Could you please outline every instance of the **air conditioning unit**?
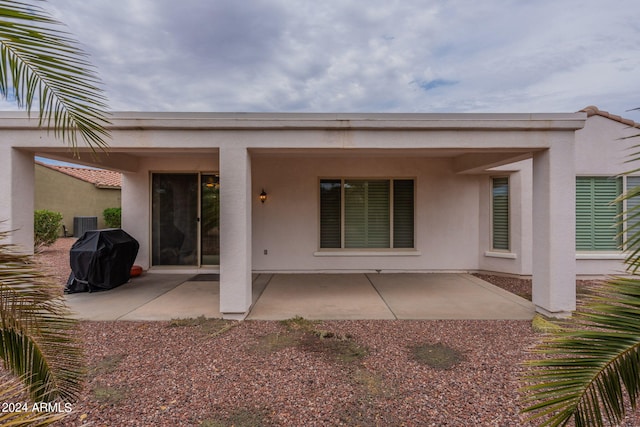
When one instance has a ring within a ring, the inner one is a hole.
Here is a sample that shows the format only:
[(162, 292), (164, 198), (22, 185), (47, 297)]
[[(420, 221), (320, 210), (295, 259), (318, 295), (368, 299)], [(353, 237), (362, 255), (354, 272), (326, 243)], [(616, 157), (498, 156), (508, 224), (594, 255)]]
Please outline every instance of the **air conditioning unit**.
[(98, 228), (97, 223), (97, 216), (90, 217), (92, 216), (83, 216), (81, 217), (74, 217), (74, 228), (73, 226), (74, 233), (74, 237), (80, 237), (87, 231), (91, 230), (95, 230)]

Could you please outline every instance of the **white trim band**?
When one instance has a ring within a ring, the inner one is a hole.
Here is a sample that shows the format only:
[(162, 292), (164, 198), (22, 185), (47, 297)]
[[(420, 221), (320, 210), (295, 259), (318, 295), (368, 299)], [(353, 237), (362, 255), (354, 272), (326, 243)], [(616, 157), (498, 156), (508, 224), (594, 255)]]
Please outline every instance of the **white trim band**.
[(487, 257), (501, 258), (508, 259), (517, 259), (517, 255), (516, 253), (508, 252), (507, 252), (485, 251), (484, 255)]
[(576, 259), (579, 260), (624, 260), (627, 256), (623, 253), (616, 252), (614, 253), (587, 253), (581, 252), (583, 253), (576, 253)]
[(422, 252), (413, 250), (409, 251), (373, 251), (351, 250), (341, 250), (339, 251), (317, 251), (313, 253), (314, 256), (321, 257), (342, 257), (355, 256), (364, 257), (368, 256), (379, 257), (412, 256), (420, 256)]

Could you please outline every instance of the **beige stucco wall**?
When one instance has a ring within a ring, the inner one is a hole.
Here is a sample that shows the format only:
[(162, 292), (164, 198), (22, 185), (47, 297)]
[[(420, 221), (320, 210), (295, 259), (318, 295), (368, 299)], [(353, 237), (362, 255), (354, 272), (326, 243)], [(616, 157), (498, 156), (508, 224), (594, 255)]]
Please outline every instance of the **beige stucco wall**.
[[(98, 228), (106, 228), (103, 216), (104, 208), (121, 207), (121, 193), (120, 189), (97, 188), (94, 184), (89, 183), (43, 166), (35, 164), (35, 197), (34, 202), (35, 210), (44, 209), (59, 212), (63, 215), (63, 222), (67, 229), (68, 233), (73, 234), (74, 216), (96, 216), (98, 220)], [(62, 228), (59, 233), (62, 235)]]
[[(527, 276), (532, 274), (532, 159), (526, 160), (496, 168), (494, 172), (475, 175), (456, 174), (452, 166), (454, 159), (434, 157), (370, 156), (358, 157), (355, 152), (343, 156), (260, 152), (252, 154), (252, 266), (254, 271), (291, 271), (382, 270), (393, 271), (478, 270), (500, 272)], [(405, 256), (318, 256), (318, 178), (323, 177), (416, 177), (416, 253)], [(219, 162), (217, 149), (206, 155), (159, 155), (139, 158), (139, 173), (125, 173), (123, 177), (129, 214), (123, 218), (123, 227), (141, 242), (150, 242), (149, 172), (219, 172)], [(576, 134), (576, 168), (581, 174), (590, 171), (605, 174), (624, 171), (620, 162), (626, 146), (615, 139), (627, 130), (625, 125), (595, 115), (587, 121), (592, 130)], [(511, 250), (506, 254), (496, 254), (491, 248), (490, 177), (509, 174), (511, 187)], [(620, 260), (608, 254), (600, 259), (578, 259), (577, 270), (580, 275), (593, 275), (620, 271)], [(142, 245), (137, 262), (148, 269), (150, 256), (148, 243)], [(263, 187), (269, 195), (269, 200), (263, 206), (256, 198)]]
[[(315, 157), (275, 155), (253, 155), (251, 159), (252, 179), (252, 262), (254, 271), (373, 271), (377, 269), (388, 271), (466, 271), (478, 269), (479, 188), (482, 176), (458, 175), (451, 170), (452, 159), (421, 157), (414, 158), (398, 157)], [(416, 251), (411, 251), (404, 256), (321, 256), (318, 252), (318, 224), (319, 181), (320, 177), (407, 177), (416, 179), (416, 214), (415, 221)], [(217, 172), (219, 168), (217, 155), (208, 156), (167, 158), (151, 157), (141, 160), (141, 172), (123, 174), (123, 204), (129, 207), (127, 215), (123, 217), (123, 228), (141, 242), (150, 242), (150, 172)], [(148, 268), (150, 256), (148, 243), (140, 246), (137, 263)], [(259, 203), (258, 196), (263, 187), (269, 195), (266, 204)]]
[[(632, 154), (639, 150), (631, 148), (639, 142), (639, 138), (627, 138), (639, 134), (640, 130), (607, 118), (595, 115), (587, 120), (584, 128), (576, 132), (576, 176), (617, 176), (633, 169), (640, 167), (639, 163), (626, 163)], [(612, 252), (596, 253), (585, 252), (577, 254), (578, 274), (585, 275), (619, 274), (624, 273), (623, 254)]]
[[(304, 270), (308, 271), (355, 270), (415, 270), (452, 269), (496, 271), (530, 276), (532, 270), (531, 252), (532, 232), (532, 160), (527, 160), (497, 168), (495, 173), (480, 175), (458, 175), (453, 172), (450, 158), (408, 157), (367, 157), (361, 160), (352, 154), (342, 157), (254, 153), (252, 159), (253, 205), (252, 210), (253, 232), (252, 263), (255, 271), (281, 271)], [(394, 257), (325, 257), (317, 255), (317, 181), (320, 176), (334, 177), (416, 176), (416, 239), (417, 255)], [(168, 172), (219, 172), (218, 153), (214, 147), (210, 156), (179, 154), (138, 158), (137, 172), (124, 174), (125, 186), (130, 187), (129, 196), (130, 215), (125, 216), (123, 227), (142, 242), (149, 242), (149, 171)], [(635, 131), (623, 124), (600, 116), (592, 116), (586, 122), (585, 128), (576, 132), (576, 175), (614, 175), (625, 171), (627, 148), (636, 140), (620, 140)], [(511, 249), (508, 254), (493, 254), (490, 247), (490, 176), (510, 174), (511, 194)], [(592, 275), (621, 271), (620, 256), (615, 254), (590, 254), (577, 259), (577, 274)], [(454, 201), (467, 212), (476, 212), (477, 221), (464, 220), (462, 226), (448, 226), (457, 219), (457, 211), (446, 204)], [(307, 143), (324, 134), (307, 131), (296, 137)], [(148, 266), (149, 253), (147, 245), (142, 245), (138, 262)], [(155, 134), (154, 143), (166, 144), (176, 135)], [(263, 186), (269, 194), (269, 201), (262, 206), (256, 198)], [(212, 135), (211, 144), (225, 144), (229, 135)], [(431, 197), (445, 203), (442, 210), (435, 210), (427, 200)], [(466, 242), (461, 253), (448, 250), (452, 242)], [(446, 226), (428, 230), (428, 221), (443, 221)], [(447, 196), (446, 187), (454, 194), (467, 193), (465, 186), (469, 186), (467, 197)], [(440, 188), (434, 184), (436, 175), (442, 179)], [(295, 230), (295, 239), (289, 238), (291, 229)], [(279, 141), (289, 141), (289, 135), (284, 135)], [(94, 213), (76, 213), (75, 215), (98, 215)], [(68, 226), (71, 230), (73, 218), (72, 214)], [(448, 240), (449, 230), (455, 230)], [(284, 145), (297, 145), (290, 141)]]
[[(253, 156), (252, 160), (253, 178), (253, 269), (258, 271), (461, 271), (478, 269), (479, 177), (454, 174), (451, 159), (422, 157), (289, 157)], [(383, 251), (379, 254), (350, 256), (350, 251), (330, 251), (330, 256), (319, 250), (319, 178), (374, 178), (378, 177), (391, 178), (415, 178), (415, 251)], [(261, 205), (257, 197), (263, 187), (268, 194), (268, 201)]]
[[(531, 253), (532, 193), (532, 160), (523, 161), (497, 168), (491, 176), (509, 175), (511, 187), (510, 214), (512, 247), (510, 253), (504, 257), (488, 256), (485, 252), (490, 245), (491, 197), (489, 176), (482, 182), (480, 201), (480, 268), (483, 270), (521, 275), (531, 275)], [(640, 164), (626, 163), (630, 155), (636, 151), (631, 147), (640, 141), (636, 138), (626, 138), (638, 134), (638, 130), (617, 121), (595, 115), (588, 118), (583, 129), (576, 131), (575, 165), (576, 169), (576, 176), (617, 176), (640, 166)], [(620, 274), (624, 272), (623, 253), (613, 252), (581, 252), (576, 254), (576, 271), (579, 276), (600, 276), (610, 274)]]
[(624, 164), (633, 152), (632, 147), (640, 142), (639, 138), (624, 139), (628, 137), (640, 133), (640, 129), (631, 128), (627, 125), (601, 116), (593, 116), (588, 118), (583, 129), (576, 131), (576, 175), (599, 176), (614, 176), (640, 166), (640, 164)]
[[(0, 141), (0, 185), (0, 229), (4, 232), (9, 232), (6, 236), (6, 241), (16, 245), (19, 250), (32, 255), (34, 248), (34, 199), (33, 194), (35, 175), (33, 153), (15, 148), (8, 144), (4, 144)], [(1, 140), (4, 132), (0, 132), (0, 139)]]
[[(490, 272), (498, 272), (519, 275), (531, 275), (532, 269), (532, 223), (531, 219), (532, 203), (531, 160), (526, 160), (496, 168), (481, 179), (480, 193), (479, 226), (479, 269)], [(509, 204), (510, 246), (510, 251), (492, 250), (492, 219), (491, 204), (492, 200), (491, 177), (509, 176), (510, 196)]]

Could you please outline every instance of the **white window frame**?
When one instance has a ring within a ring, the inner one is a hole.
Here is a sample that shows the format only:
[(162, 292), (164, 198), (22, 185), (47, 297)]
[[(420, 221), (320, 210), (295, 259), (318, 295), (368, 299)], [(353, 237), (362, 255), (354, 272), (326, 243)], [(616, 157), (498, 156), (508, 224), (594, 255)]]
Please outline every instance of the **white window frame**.
[[(326, 177), (319, 177), (316, 186), (318, 192), (317, 196), (318, 204), (318, 237), (317, 235), (318, 249), (313, 255), (319, 256), (350, 255), (362, 256), (377, 255), (421, 255), (416, 249), (417, 245), (416, 234), (416, 209), (417, 179), (414, 177), (382, 176), (384, 177), (344, 177), (328, 176)], [(389, 215), (389, 225), (390, 247), (380, 248), (345, 248), (345, 190), (344, 186), (345, 182), (350, 180), (367, 181), (379, 181), (384, 180), (389, 181), (389, 194), (390, 198)], [(321, 188), (320, 183), (325, 180), (339, 180), (341, 193), (340, 220), (340, 248), (321, 248), (321, 205), (320, 201), (321, 195)], [(393, 182), (396, 180), (409, 180), (413, 181), (413, 248), (393, 248), (394, 240), (394, 193)]]
[[(623, 209), (624, 217), (625, 221), (623, 225), (623, 237), (625, 244), (629, 236), (627, 232), (628, 223), (627, 222), (627, 211), (629, 208), (628, 202), (629, 200), (625, 198), (623, 201), (622, 211)], [(623, 181), (623, 194), (626, 195), (630, 188), (634, 188), (636, 186), (629, 186), (629, 179), (632, 178), (636, 179), (640, 181), (640, 176), (640, 175), (626, 175), (622, 177)], [(637, 221), (640, 222), (640, 218), (638, 218)], [(640, 195), (636, 196), (640, 199)], [(640, 186), (640, 182), (639, 181), (638, 186)], [(625, 250), (627, 249), (625, 245)], [(640, 202), (640, 200), (637, 201)]]
[[(511, 202), (512, 192), (511, 179), (510, 175), (496, 175), (490, 177), (489, 183), (490, 211), (490, 246), (491, 250), (487, 253), (497, 257), (514, 258), (516, 256), (511, 256), (512, 242), (512, 229)], [(494, 248), (494, 196), (493, 192), (494, 188), (494, 179), (506, 179), (507, 181), (507, 248)]]

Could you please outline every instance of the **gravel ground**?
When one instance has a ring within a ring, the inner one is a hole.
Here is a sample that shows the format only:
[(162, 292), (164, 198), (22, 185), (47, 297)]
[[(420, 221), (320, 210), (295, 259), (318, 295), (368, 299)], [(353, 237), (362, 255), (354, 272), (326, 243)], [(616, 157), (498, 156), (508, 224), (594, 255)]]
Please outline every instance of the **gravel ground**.
[[(59, 426), (272, 426), (470, 426), (528, 426), (520, 414), (519, 396), (521, 364), (528, 356), (527, 351), (539, 338), (528, 321), (336, 321), (315, 323), (311, 327), (325, 337), (295, 329), (280, 322), (256, 321), (232, 322), (200, 319), (192, 322), (81, 322), (79, 331), (89, 371), (85, 391), (72, 412)], [(69, 274), (68, 249), (75, 239), (61, 239), (52, 247), (46, 249), (37, 257), (62, 286)], [(438, 345), (453, 352), (447, 359), (453, 363), (449, 368), (431, 367), (415, 355), (414, 346)], [(500, 278), (498, 285), (509, 289), (526, 290), (526, 282)]]

